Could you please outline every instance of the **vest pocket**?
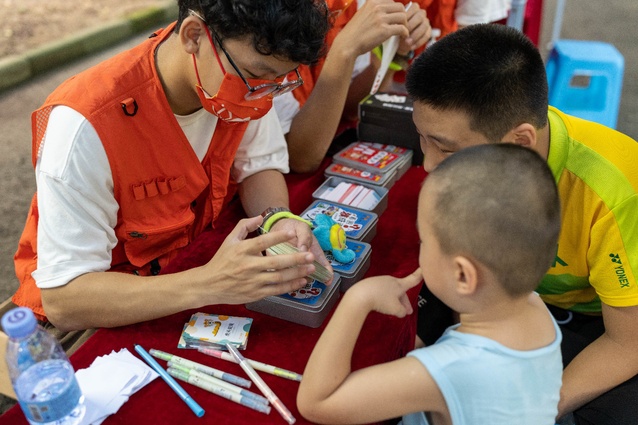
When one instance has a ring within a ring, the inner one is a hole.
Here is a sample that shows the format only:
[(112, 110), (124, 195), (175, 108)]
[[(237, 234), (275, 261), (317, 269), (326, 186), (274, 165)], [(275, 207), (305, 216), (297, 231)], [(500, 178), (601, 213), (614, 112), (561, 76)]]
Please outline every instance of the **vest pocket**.
[(143, 267), (154, 259), (158, 259), (178, 249), (182, 248), (188, 244), (190, 240), (190, 230), (194, 220), (195, 216), (191, 210), (187, 209), (181, 217), (175, 217), (174, 222), (168, 223), (160, 227), (156, 226), (152, 227), (146, 223), (143, 225), (136, 225), (132, 223), (128, 226), (125, 234), (124, 249), (130, 263), (137, 267)]

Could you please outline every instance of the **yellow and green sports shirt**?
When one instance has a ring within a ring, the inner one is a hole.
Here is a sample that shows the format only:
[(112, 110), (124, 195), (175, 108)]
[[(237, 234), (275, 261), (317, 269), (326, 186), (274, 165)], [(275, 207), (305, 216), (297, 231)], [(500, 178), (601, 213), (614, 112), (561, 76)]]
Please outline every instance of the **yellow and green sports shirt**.
[(638, 142), (614, 130), (598, 124), (567, 115), (550, 106), (548, 114), (550, 127), (550, 145), (548, 163), (556, 180), (561, 201), (562, 227), (554, 263), (537, 290), (545, 302), (563, 308), (583, 313), (601, 313), (601, 301), (608, 305), (618, 307), (638, 305), (638, 284), (636, 280), (638, 269)]

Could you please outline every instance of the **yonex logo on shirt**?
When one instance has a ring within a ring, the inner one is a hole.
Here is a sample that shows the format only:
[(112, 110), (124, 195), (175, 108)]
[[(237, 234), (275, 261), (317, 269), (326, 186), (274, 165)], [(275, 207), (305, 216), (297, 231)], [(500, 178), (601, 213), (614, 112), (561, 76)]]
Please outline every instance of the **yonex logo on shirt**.
[(617, 266), (613, 266), (618, 279), (621, 288), (629, 288), (629, 282), (624, 269), (623, 264), (618, 254), (609, 253), (612, 263), (618, 264)]

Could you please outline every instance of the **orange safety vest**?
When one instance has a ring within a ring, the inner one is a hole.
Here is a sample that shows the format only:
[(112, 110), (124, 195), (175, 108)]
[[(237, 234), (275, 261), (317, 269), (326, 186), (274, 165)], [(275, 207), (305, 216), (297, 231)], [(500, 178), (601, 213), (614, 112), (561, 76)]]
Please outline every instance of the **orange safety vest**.
[[(425, 9), (432, 28), (437, 28), (441, 29), (441, 37), (458, 29), (454, 14), (457, 0), (415, 0), (419, 4), (421, 9)], [(357, 2), (354, 0), (327, 0), (326, 3), (331, 13), (335, 16), (333, 24), (326, 36), (326, 48), (330, 48), (334, 40), (339, 33), (352, 18), (357, 11)], [(300, 74), (305, 84), (292, 91), (301, 108), (309, 97), (319, 76), (325, 60), (325, 56), (316, 63), (312, 65), (307, 65), (301, 64), (298, 68)], [(410, 0), (395, 0), (406, 5)], [(418, 53), (423, 52), (424, 46), (418, 50)]]
[[(118, 241), (113, 251), (110, 271), (133, 272), (142, 275), (155, 274), (218, 217), (231, 186), (230, 172), (235, 155), (248, 123), (227, 123), (219, 119), (205, 159), (200, 162), (175, 118), (165, 96), (155, 65), (155, 52), (158, 46), (172, 34), (173, 24), (169, 28), (159, 31), (137, 47), (122, 53), (66, 81), (49, 96), (42, 107), (32, 114), (32, 161), (35, 166), (51, 110), (55, 105), (66, 105), (81, 113), (94, 127), (102, 142), (108, 158), (114, 183), (114, 197), (120, 206), (115, 231)], [(15, 304), (31, 308), (41, 320), (45, 318), (40, 291), (31, 275), (37, 266), (37, 240), (38, 204), (34, 194), (24, 231), (14, 258), (16, 271), (20, 285), (12, 300)]]
[(419, 0), (420, 8), (425, 9), (432, 28), (437, 28), (441, 30), (441, 34), (439, 38), (457, 30), (458, 28), (454, 13), (456, 8), (457, 0)]

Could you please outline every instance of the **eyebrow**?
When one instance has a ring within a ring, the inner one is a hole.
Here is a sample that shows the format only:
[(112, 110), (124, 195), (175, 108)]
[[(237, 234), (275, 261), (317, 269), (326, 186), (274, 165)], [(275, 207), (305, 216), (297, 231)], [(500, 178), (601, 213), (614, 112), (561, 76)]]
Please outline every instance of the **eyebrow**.
[(441, 144), (451, 148), (458, 148), (460, 144), (456, 141), (449, 139), (445, 137), (434, 135), (430, 135), (424, 136), (417, 128), (417, 132), (420, 136), (424, 137), (428, 137), (435, 140)]

